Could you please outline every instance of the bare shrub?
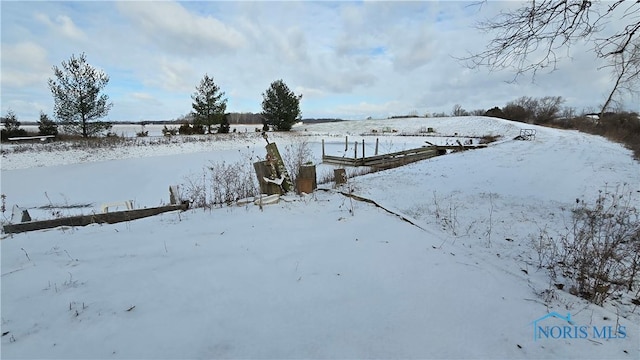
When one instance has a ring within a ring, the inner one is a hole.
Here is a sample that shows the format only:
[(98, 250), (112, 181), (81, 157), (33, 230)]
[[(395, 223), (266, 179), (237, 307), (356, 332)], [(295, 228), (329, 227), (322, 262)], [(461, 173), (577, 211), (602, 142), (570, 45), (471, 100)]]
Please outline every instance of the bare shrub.
[(178, 128), (172, 127), (173, 128), (168, 128), (165, 124), (162, 130), (163, 137), (164, 136), (174, 136), (178, 134)]
[(138, 132), (136, 132), (136, 136), (139, 137), (147, 137), (148, 135), (148, 129), (147, 131), (144, 124), (142, 125), (141, 126), (141, 130)]
[[(460, 205), (458, 201), (455, 200), (453, 195), (448, 196), (447, 198), (439, 199), (435, 190), (433, 193), (433, 213), (436, 220), (441, 226), (443, 231), (444, 230), (448, 231), (455, 236), (458, 236), (458, 228), (460, 224), (458, 220), (458, 210)], [(444, 208), (439, 200), (448, 200), (448, 203)]]
[(301, 138), (296, 141), (286, 146), (285, 146), (283, 159), (286, 169), (290, 176), (293, 183), (296, 184), (298, 179), (301, 167), (306, 164), (311, 163), (313, 156), (308, 140), (304, 138)]
[(530, 243), (531, 248), (535, 251), (538, 256), (538, 268), (547, 267), (552, 278), (556, 279), (558, 275), (556, 271), (556, 267), (550, 264), (556, 264), (558, 260), (559, 252), (557, 244), (553, 237), (549, 233), (547, 227), (543, 227), (545, 228), (539, 229), (539, 234), (531, 236)]
[(6, 209), (6, 195), (4, 194), (0, 194), (0, 210), (2, 213), (2, 221), (3, 223), (7, 219), (5, 215)]
[(637, 284), (636, 280), (640, 265), (640, 214), (632, 204), (633, 193), (625, 187), (612, 192), (601, 191), (594, 205), (590, 205), (578, 199), (572, 213), (572, 222), (564, 234), (559, 234), (555, 240), (545, 230), (541, 232), (537, 244), (534, 248), (539, 254), (540, 265), (546, 267), (553, 280), (563, 278), (571, 283), (568, 291), (600, 306), (617, 291), (632, 291)]
[(232, 162), (211, 163), (207, 168), (203, 169), (202, 174), (194, 175), (187, 177), (184, 183), (179, 186), (182, 191), (181, 195), (185, 200), (189, 200), (191, 208), (212, 208), (216, 206), (228, 205), (245, 198), (256, 196), (258, 187), (256, 181), (253, 167), (254, 155), (251, 153), (244, 155), (242, 159)]
[(210, 188), (211, 194), (211, 205), (231, 204), (241, 199), (257, 195), (257, 185), (254, 180), (255, 176), (250, 162), (239, 161), (234, 163), (229, 163), (225, 162), (212, 164), (209, 168), (211, 184)]
[(202, 175), (197, 176), (195, 175), (185, 178), (185, 183), (181, 184), (179, 188), (181, 189), (181, 197), (186, 200), (188, 200), (191, 208), (205, 208), (209, 207), (209, 203), (207, 199), (206, 183), (207, 181), (206, 176), (206, 172), (203, 171)]

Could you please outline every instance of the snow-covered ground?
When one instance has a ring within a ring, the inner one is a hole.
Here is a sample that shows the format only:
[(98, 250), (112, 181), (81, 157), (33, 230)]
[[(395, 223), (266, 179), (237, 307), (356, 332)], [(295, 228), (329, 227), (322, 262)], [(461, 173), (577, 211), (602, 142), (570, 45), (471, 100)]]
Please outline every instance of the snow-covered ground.
[[(378, 137), (380, 153), (486, 135), (501, 135), (500, 139), (487, 148), (438, 157), (391, 170), (355, 177), (338, 190), (325, 183), (324, 190), (300, 197), (292, 195), (263, 209), (250, 205), (171, 213), (126, 223), (57, 229), (5, 236), (1, 241), (2, 358), (582, 358), (640, 358), (640, 312), (626, 295), (599, 308), (560, 290), (544, 293), (550, 286), (548, 275), (538, 267), (531, 241), (543, 230), (562, 230), (577, 198), (592, 202), (601, 190), (623, 189), (633, 195), (633, 205), (640, 207), (640, 165), (624, 147), (580, 132), (544, 128), (485, 117), (369, 120), (295, 126), (292, 134), (269, 134), (281, 149), (306, 140), (319, 164), (323, 139), (328, 153), (353, 155), (353, 142), (365, 140), (367, 155)], [(168, 187), (199, 175), (212, 162), (264, 159), (264, 138), (250, 130), (204, 141), (157, 143), (108, 149), (64, 149), (58, 144), (38, 144), (35, 151), (15, 151), (17, 146), (2, 144), (1, 191), (6, 197), (5, 221), (15, 204), (43, 218), (52, 208), (64, 215), (79, 209), (85, 213), (98, 212), (101, 203), (132, 199), (138, 208), (168, 203)], [(568, 337), (534, 339), (534, 322), (550, 312), (571, 313), (572, 325), (558, 318), (541, 320), (548, 326), (568, 330)], [(602, 329), (624, 326), (624, 336), (571, 336), (574, 326)], [(336, 190), (363, 195), (413, 223), (368, 203), (355, 201), (338, 194)], [(513, 141), (523, 127), (537, 129), (535, 141)], [(426, 126), (436, 131), (429, 137), (420, 136)], [(326, 165), (319, 165), (319, 173), (332, 170)], [(379, 136), (364, 136), (375, 129)]]

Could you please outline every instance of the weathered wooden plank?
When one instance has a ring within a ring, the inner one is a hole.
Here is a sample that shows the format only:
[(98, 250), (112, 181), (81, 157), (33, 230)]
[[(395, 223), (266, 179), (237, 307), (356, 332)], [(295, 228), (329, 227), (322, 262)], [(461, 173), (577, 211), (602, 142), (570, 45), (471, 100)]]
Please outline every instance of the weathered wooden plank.
[(433, 157), (437, 156), (439, 155), (434, 155), (430, 157), (418, 157), (404, 158), (393, 161), (382, 162), (378, 164), (369, 166), (376, 168), (377, 170), (381, 170), (388, 169), (405, 165), (415, 162), (427, 159)]
[(366, 158), (364, 160), (364, 165), (370, 165), (379, 163), (403, 161), (411, 159), (424, 159), (432, 157), (437, 155), (437, 150), (433, 149), (428, 150), (414, 151), (408, 151), (400, 153), (395, 153), (390, 156), (377, 156)]
[(417, 151), (413, 150), (400, 152), (357, 159), (333, 156), (328, 156), (323, 157), (323, 162), (326, 163), (339, 165), (358, 166), (369, 166), (381, 163), (402, 161), (402, 159), (407, 159), (411, 157), (417, 157), (418, 159), (424, 159), (439, 155), (438, 154), (436, 149), (429, 149), (427, 150), (421, 150)]
[(347, 178), (346, 171), (345, 169), (334, 169), (334, 180), (336, 185), (342, 184), (347, 182)]
[(351, 158), (326, 155), (323, 156), (323, 162), (329, 164), (351, 166), (370, 166), (380, 168), (388, 168), (422, 160), (441, 155), (445, 155), (447, 150), (453, 149), (456, 150), (463, 150), (481, 148), (487, 147), (482, 143), (481, 145), (468, 145), (462, 146), (458, 145), (448, 146), (429, 146), (411, 149), (385, 154), (361, 158)]
[(177, 205), (172, 205), (160, 207), (130, 210), (107, 213), (101, 213), (68, 217), (48, 220), (36, 221), (13, 224), (7, 224), (3, 226), (4, 233), (17, 233), (54, 228), (61, 226), (84, 226), (95, 223), (106, 223), (111, 224), (139, 219), (171, 211), (182, 210), (187, 210), (189, 206), (187, 202)]
[(385, 154), (366, 157), (365, 160), (366, 161), (381, 159), (393, 158), (398, 157), (415, 154), (429, 153), (434, 151), (435, 149), (431, 147), (425, 147), (423, 148), (411, 149), (402, 151)]
[(302, 191), (306, 193), (310, 193), (314, 191), (317, 187), (317, 183), (316, 166), (314, 165), (302, 165), (299, 170), (299, 175), (298, 173), (297, 179), (299, 180), (298, 189), (299, 192)]
[(400, 164), (413, 162), (422, 160), (434, 157), (439, 155), (436, 152), (431, 154), (424, 154), (417, 156), (413, 156), (399, 157), (392, 159), (384, 159), (373, 161), (368, 161), (363, 164), (366, 166), (371, 166), (376, 167), (385, 166), (389, 164)]
[(323, 162), (332, 164), (341, 165), (345, 165), (354, 166), (358, 163), (358, 159), (349, 158), (334, 156), (327, 155), (323, 157)]
[(277, 172), (274, 168), (274, 164), (267, 161), (262, 161), (254, 163), (254, 167), (259, 184), (261, 193), (269, 195), (278, 194), (282, 194), (282, 188), (277, 184), (273, 182), (268, 182), (263, 179), (272, 179), (277, 177)]
[(285, 192), (292, 191), (294, 190), (294, 186), (291, 178), (287, 171), (284, 163), (277, 147), (276, 143), (269, 143), (266, 147), (267, 154), (270, 159), (267, 159), (274, 162), (278, 177), (284, 177), (284, 180), (282, 184), (282, 187)]

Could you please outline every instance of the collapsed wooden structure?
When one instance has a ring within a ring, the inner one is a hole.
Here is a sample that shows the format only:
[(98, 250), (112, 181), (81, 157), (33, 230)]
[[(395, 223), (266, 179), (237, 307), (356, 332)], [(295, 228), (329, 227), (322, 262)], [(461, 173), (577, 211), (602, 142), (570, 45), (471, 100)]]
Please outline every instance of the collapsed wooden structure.
[(486, 144), (472, 145), (464, 145), (458, 141), (458, 145), (449, 145), (443, 146), (430, 144), (427, 146), (379, 155), (377, 153), (377, 142), (376, 145), (376, 154), (372, 156), (365, 156), (365, 144), (363, 139), (361, 144), (362, 148), (362, 154), (359, 158), (357, 151), (360, 143), (356, 142), (354, 149), (354, 157), (325, 155), (324, 140), (322, 143), (322, 157), (323, 163), (341, 166), (349, 166), (354, 167), (363, 166), (367, 166), (379, 169), (385, 169), (392, 168), (446, 154), (451, 151), (461, 151), (486, 147)]
[(283, 160), (277, 147), (276, 143), (269, 143), (265, 132), (263, 136), (267, 142), (266, 148), (267, 156), (265, 161), (260, 161), (253, 164), (259, 185), (261, 194), (273, 195), (276, 194), (284, 194), (290, 191), (295, 191), (299, 193), (311, 193), (317, 188), (316, 169), (315, 165), (301, 165), (295, 176), (295, 184), (287, 170)]
[[(37, 221), (31, 221), (27, 212), (27, 218), (23, 217), (23, 223), (3, 224), (3, 233), (8, 234), (47, 229), (63, 226), (72, 227), (106, 223), (111, 224), (139, 219), (152, 216), (171, 211), (186, 211), (189, 207), (189, 202), (180, 199), (177, 187), (170, 187), (170, 199), (171, 205), (151, 208), (133, 209), (129, 202), (121, 202), (103, 205), (103, 213), (98, 213)], [(262, 194), (273, 195), (278, 195), (286, 193), (295, 189), (300, 193), (311, 193), (317, 188), (316, 171), (315, 165), (303, 165), (299, 170), (294, 184), (286, 168), (283, 160), (275, 143), (269, 143), (265, 133), (267, 159), (253, 164)], [(457, 145), (438, 146), (427, 142), (428, 146), (378, 155), (378, 142), (376, 138), (375, 156), (366, 157), (364, 139), (362, 143), (362, 156), (358, 157), (357, 150), (360, 144), (355, 142), (354, 158), (325, 155), (324, 139), (322, 143), (322, 159), (324, 163), (342, 166), (366, 166), (378, 169), (387, 169), (446, 154), (450, 151), (461, 151), (486, 147), (484, 144), (474, 145), (464, 145), (457, 140)], [(336, 184), (346, 181), (346, 173), (344, 169), (335, 169)], [(128, 210), (112, 212), (107, 212), (110, 205), (127, 205)], [(530, 137), (535, 137), (535, 132), (524, 134)]]
[(275, 143), (270, 143), (267, 141), (266, 149), (267, 155), (265, 161), (261, 161), (253, 163), (261, 193), (270, 195), (275, 194), (283, 194), (294, 189), (293, 181), (288, 173), (283, 160)]

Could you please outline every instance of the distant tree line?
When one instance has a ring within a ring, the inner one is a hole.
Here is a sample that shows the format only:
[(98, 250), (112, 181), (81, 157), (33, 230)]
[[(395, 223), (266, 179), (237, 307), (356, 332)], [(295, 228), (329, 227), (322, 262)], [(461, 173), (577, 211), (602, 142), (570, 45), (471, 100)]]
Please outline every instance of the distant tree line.
[(228, 117), (230, 124), (263, 124), (264, 118), (262, 114), (258, 113), (245, 112), (243, 113), (229, 113), (225, 115)]
[(540, 98), (535, 98), (524, 96), (506, 104), (503, 108), (495, 107), (486, 111), (485, 115), (495, 117), (507, 119), (516, 121), (542, 125), (566, 119), (567, 115), (562, 106), (564, 99), (559, 96), (548, 96)]
[[(225, 116), (230, 125), (263, 125), (265, 119), (262, 113), (242, 112), (230, 112), (225, 114)], [(159, 121), (143, 121), (142, 124), (176, 124), (178, 125), (186, 123), (191, 123), (193, 120), (191, 114), (187, 114), (173, 120)], [(341, 118), (303, 118), (301, 121), (308, 124), (315, 123), (324, 123), (346, 121)]]
[[(228, 112), (223, 114), (230, 125), (237, 125), (241, 124), (248, 125), (260, 125), (264, 123), (264, 118), (261, 113), (243, 112)], [(128, 122), (131, 124), (141, 124), (145, 125), (154, 124), (180, 125), (186, 123), (192, 123), (194, 120), (193, 114), (190, 112), (171, 120), (160, 120), (136, 122)], [(120, 122), (124, 124), (125, 122)]]
[(344, 119), (336, 118), (304, 118), (306, 119), (302, 119), (302, 122), (306, 124), (321, 123), (325, 123), (338, 122), (345, 121)]
[[(640, 160), (640, 118), (637, 113), (619, 110), (606, 112), (584, 112), (579, 113), (573, 108), (562, 106), (564, 99), (559, 96), (548, 96), (537, 98), (524, 96), (509, 102), (503, 107), (496, 106), (486, 111), (482, 110), (467, 111), (458, 104), (455, 105), (450, 115), (455, 116), (488, 116), (531, 124), (548, 126), (566, 129), (574, 129), (593, 134), (603, 136), (611, 140), (621, 143), (634, 152), (635, 157)], [(433, 115), (441, 115), (448, 116), (442, 113)]]

